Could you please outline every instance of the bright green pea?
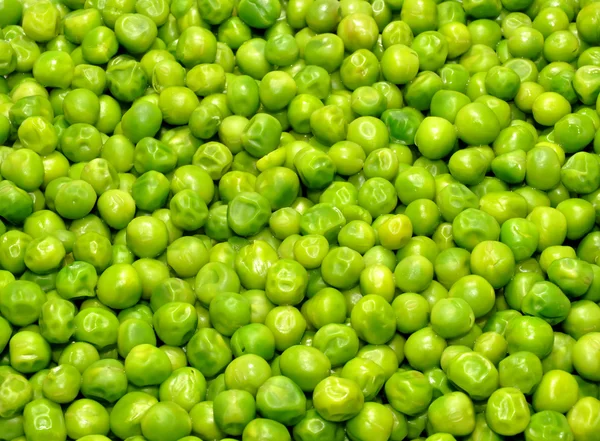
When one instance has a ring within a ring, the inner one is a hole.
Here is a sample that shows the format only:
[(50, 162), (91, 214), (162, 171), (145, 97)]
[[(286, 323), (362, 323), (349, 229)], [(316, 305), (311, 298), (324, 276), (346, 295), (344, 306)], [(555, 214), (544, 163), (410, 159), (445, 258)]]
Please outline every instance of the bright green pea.
[[(523, 394), (517, 389), (508, 387), (499, 389), (493, 393), (489, 400), (486, 410), (486, 420), (491, 429), (500, 434), (505, 435), (510, 435), (524, 431), (529, 423), (530, 419), (530, 412)], [(507, 419), (502, 409), (511, 409), (511, 418)]]
[(12, 368), (22, 373), (35, 373), (45, 368), (49, 365), (51, 357), (51, 349), (49, 344), (40, 334), (30, 331), (20, 331), (13, 336), (9, 343), (10, 364)]
[[(458, 355), (452, 359), (446, 369), (449, 380), (466, 392), (474, 399), (487, 399), (498, 386), (498, 372), (492, 363), (485, 357), (477, 352), (468, 352)], [(478, 372), (476, 379), (472, 374)]]
[[(472, 402), (468, 396), (461, 392), (453, 392), (436, 399), (427, 410), (429, 422), (436, 431), (441, 432), (448, 433), (455, 436), (461, 436), (472, 432), (475, 427), (475, 414)], [(448, 418), (450, 414), (454, 414), (456, 411), (456, 418)]]
[(65, 422), (60, 405), (44, 398), (40, 398), (29, 403), (25, 408), (23, 415), (24, 419), (23, 421), (26, 438), (33, 441), (66, 439), (67, 431), (66, 432)]

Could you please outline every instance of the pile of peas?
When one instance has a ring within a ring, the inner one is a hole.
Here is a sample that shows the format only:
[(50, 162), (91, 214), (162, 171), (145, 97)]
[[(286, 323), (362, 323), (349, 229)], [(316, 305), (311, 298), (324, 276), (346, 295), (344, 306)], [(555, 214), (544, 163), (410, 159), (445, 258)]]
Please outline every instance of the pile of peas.
[(600, 441), (600, 1), (581, 0), (0, 0), (0, 441)]

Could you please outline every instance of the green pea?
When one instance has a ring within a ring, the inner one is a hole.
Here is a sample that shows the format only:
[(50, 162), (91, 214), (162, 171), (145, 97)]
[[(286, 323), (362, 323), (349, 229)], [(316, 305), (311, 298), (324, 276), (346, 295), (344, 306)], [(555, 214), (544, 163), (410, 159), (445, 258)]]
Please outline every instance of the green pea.
[(20, 331), (13, 336), (9, 343), (10, 366), (21, 373), (35, 373), (47, 367), (50, 362), (51, 354), (50, 344), (40, 334), (30, 331)]
[(94, 400), (86, 399), (75, 400), (66, 410), (64, 416), (67, 435), (73, 438), (81, 438), (92, 435), (104, 435), (108, 434), (109, 428), (109, 415), (103, 406)]
[(530, 422), (526, 430), (525, 429), (526, 436), (534, 440), (542, 439), (546, 436), (539, 430), (545, 426), (551, 429), (551, 436), (566, 437), (573, 436), (567, 420), (565, 416), (557, 412), (550, 410), (544, 410), (531, 416)]
[[(500, 434), (505, 435), (511, 435), (524, 431), (529, 423), (530, 419), (530, 412), (523, 393), (517, 389), (508, 387), (499, 389), (493, 393), (489, 400), (486, 410), (486, 420), (491, 429)], [(503, 408), (510, 408), (512, 416), (510, 420), (506, 419), (505, 414), (500, 410)]]
[[(435, 430), (441, 432), (448, 433), (455, 436), (459, 436), (471, 433), (475, 427), (475, 414), (472, 401), (463, 392), (453, 392), (435, 399), (428, 410), (428, 421)], [(448, 418), (449, 414), (456, 412), (457, 418)]]
[(30, 402), (25, 408), (23, 415), (24, 432), (27, 438), (35, 441), (48, 439), (53, 440), (66, 439), (67, 433), (64, 419), (60, 405), (49, 400), (41, 398)]
[[(256, 403), (257, 409), (263, 416), (286, 425), (293, 425), (301, 421), (306, 412), (306, 399), (300, 387), (287, 377), (281, 376), (273, 376), (266, 381), (259, 389), (256, 398)], [(285, 400), (280, 400), (281, 395), (285, 397)]]
[(316, 409), (323, 417), (329, 421), (346, 421), (358, 414), (363, 406), (364, 400), (363, 394), (357, 384), (351, 380), (333, 377), (328, 377), (319, 383), (315, 389), (313, 396), (313, 403)]

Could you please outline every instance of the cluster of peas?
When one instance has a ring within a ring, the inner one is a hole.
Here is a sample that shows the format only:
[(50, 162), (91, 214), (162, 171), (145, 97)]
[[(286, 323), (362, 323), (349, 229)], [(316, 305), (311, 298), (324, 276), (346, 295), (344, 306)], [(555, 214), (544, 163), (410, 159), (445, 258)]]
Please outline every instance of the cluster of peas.
[(73, 0), (0, 0), (0, 241), (0, 440), (7, 441), (389, 441), (600, 441), (600, 230), (600, 3), (589, 0)]

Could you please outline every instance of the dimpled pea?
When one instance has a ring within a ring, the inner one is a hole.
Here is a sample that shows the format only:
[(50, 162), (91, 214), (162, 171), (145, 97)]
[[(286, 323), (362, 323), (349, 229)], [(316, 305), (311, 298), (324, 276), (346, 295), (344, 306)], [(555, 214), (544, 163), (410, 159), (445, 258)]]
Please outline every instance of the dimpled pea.
[(457, 436), (463, 436), (472, 432), (475, 427), (475, 414), (472, 402), (468, 396), (461, 392), (452, 392), (436, 399), (431, 405), (428, 410), (428, 422), (436, 432), (442, 432)]
[(592, 266), (587, 262), (577, 259), (567, 257), (558, 259), (551, 263), (547, 270), (549, 279), (558, 285), (567, 295), (575, 297), (585, 294), (591, 285), (594, 278)]
[(500, 233), (500, 229), (498, 224), (492, 216), (483, 211), (469, 208), (457, 215), (453, 221), (453, 232), (455, 242), (460, 246), (470, 251), (479, 243), (485, 240), (497, 240)]
[(419, 58), (419, 70), (429, 70), (434, 71), (442, 67), (446, 60), (448, 53), (448, 43), (443, 34), (433, 31), (427, 31), (416, 36), (412, 43), (411, 47), (417, 54)]
[(236, 273), (229, 267), (223, 263), (219, 262), (212, 262), (205, 265), (197, 274), (195, 282), (195, 293), (199, 300), (206, 305), (210, 304), (219, 291), (238, 292), (240, 289), (240, 280)]
[(569, 191), (582, 194), (594, 192), (600, 185), (600, 168), (595, 157), (586, 152), (578, 152), (569, 158), (566, 164), (562, 167), (561, 174), (561, 178), (562, 182)]
[(339, 247), (329, 251), (323, 260), (322, 265), (322, 272), (324, 280), (333, 287), (341, 289), (348, 289), (356, 285), (359, 280), (360, 273), (364, 268), (364, 263), (361, 255), (356, 251), (347, 247)]
[(300, 303), (304, 297), (308, 281), (308, 275), (304, 267), (295, 261), (283, 258), (270, 267), (267, 273), (265, 292), (270, 301), (277, 305), (296, 305)]
[(342, 141), (346, 138), (347, 124), (343, 110), (338, 106), (332, 105), (328, 105), (315, 110), (310, 117), (310, 122), (311, 130), (315, 137), (327, 145), (332, 145), (338, 142)]
[(549, 282), (539, 282), (534, 284), (525, 296), (522, 303), (521, 308), (524, 313), (536, 316), (542, 318), (552, 325), (559, 323), (566, 319), (570, 308), (569, 300), (557, 286)]
[(385, 385), (385, 393), (388, 400), (393, 408), (398, 411), (408, 415), (417, 415), (427, 408), (431, 402), (433, 394), (433, 390), (426, 377), (421, 372), (408, 370), (408, 371), (394, 373), (388, 380)]
[(154, 313), (153, 322), (155, 331), (159, 338), (166, 344), (176, 346), (181, 346), (189, 341), (193, 334), (196, 330), (198, 322), (198, 316), (196, 311), (192, 304), (181, 302), (171, 302), (162, 306)]
[(352, 324), (360, 338), (371, 344), (382, 344), (391, 339), (395, 332), (395, 317), (392, 307), (380, 296), (372, 294), (363, 297), (355, 306), (352, 310), (351, 317)]
[(87, 262), (93, 265), (98, 272), (102, 272), (109, 266), (112, 256), (112, 246), (109, 240), (102, 235), (95, 232), (90, 232), (80, 235), (75, 241), (73, 248), (73, 254), (75, 259)]
[(397, 195), (395, 187), (387, 180), (379, 177), (375, 177), (367, 180), (360, 188), (358, 194), (358, 199), (359, 205), (367, 209), (371, 215), (371, 216), (376, 217), (383, 214), (391, 213), (397, 205)]
[(489, 94), (504, 100), (509, 100), (514, 98), (517, 94), (521, 82), (518, 74), (511, 69), (506, 67), (495, 66), (486, 73), (485, 85), (486, 89)]
[(333, 367), (340, 366), (355, 357), (358, 351), (359, 342), (356, 332), (351, 328), (341, 324), (336, 324), (332, 323), (324, 326), (317, 331), (313, 340), (313, 346), (325, 354), (329, 359)]
[(78, 396), (81, 379), (81, 375), (77, 369), (71, 365), (66, 364), (51, 368), (44, 380), (42, 390), (45, 397), (56, 403), (62, 404), (71, 402)]
[(314, 295), (307, 304), (305, 314), (309, 323), (317, 329), (319, 329), (331, 323), (344, 323), (346, 320), (346, 309), (347, 311), (346, 300), (343, 294), (335, 289), (331, 288), (323, 288)]
[(60, 405), (44, 398), (40, 398), (32, 401), (25, 407), (23, 414), (23, 425), (26, 439), (34, 441), (43, 441), (41, 440), (56, 441), (66, 438), (67, 434), (64, 419)]
[(40, 334), (30, 331), (20, 331), (13, 336), (9, 343), (10, 366), (14, 369), (22, 373), (34, 373), (46, 368), (50, 362), (51, 358), (51, 349), (49, 344)]
[(530, 413), (524, 394), (517, 389), (508, 387), (499, 389), (493, 393), (488, 401), (488, 405), (485, 412), (487, 422), (491, 429), (502, 435), (509, 436), (523, 432), (529, 423), (530, 419)]
[(225, 369), (232, 359), (232, 353), (230, 348), (221, 334), (211, 328), (202, 328), (191, 338), (186, 347), (186, 352), (190, 365), (198, 370), (207, 377), (212, 377)]
[(250, 305), (248, 300), (239, 294), (235, 293), (222, 293), (216, 295), (209, 307), (211, 322), (215, 328), (224, 335), (231, 336), (236, 330), (250, 322)]
[(3, 287), (0, 293), (0, 312), (11, 324), (19, 326), (25, 326), (34, 323), (39, 317), (46, 299), (45, 295), (37, 284), (27, 281), (12, 281)]
[(363, 407), (364, 397), (359, 387), (354, 381), (344, 378), (328, 377), (320, 382), (315, 389), (313, 396), (313, 404), (315, 408), (326, 420), (335, 422), (349, 420), (358, 414)]
[(58, 144), (58, 137), (56, 129), (51, 124), (48, 120), (40, 116), (34, 116), (26, 118), (18, 129), (19, 138), (24, 147), (32, 150), (39, 155), (47, 155), (53, 152)]
[(119, 322), (116, 316), (110, 311), (96, 307), (91, 307), (86, 309), (82, 309), (75, 317), (75, 327), (74, 340), (81, 341), (93, 344), (99, 349), (104, 348), (117, 342)]
[(255, 417), (256, 411), (254, 400), (251, 394), (243, 390), (228, 390), (222, 392), (215, 397), (214, 404), (214, 411), (215, 421), (218, 427), (226, 433), (234, 435), (241, 434), (248, 423)]
[(63, 267), (58, 273), (56, 283), (56, 288), (60, 296), (68, 300), (86, 297), (94, 297), (93, 293), (97, 283), (98, 279), (95, 268), (90, 263), (79, 261)]
[(404, 145), (413, 145), (416, 132), (424, 117), (420, 111), (411, 107), (406, 107), (402, 109), (390, 109), (385, 111), (382, 115), (382, 120), (388, 129), (390, 141)]
[(159, 393), (161, 401), (168, 401), (176, 403), (188, 412), (198, 403), (204, 399), (206, 392), (206, 381), (201, 373), (196, 369), (189, 367), (182, 367), (172, 372), (171, 376), (160, 386)]
[(74, 318), (76, 314), (76, 309), (72, 303), (60, 298), (56, 298), (50, 300), (43, 304), (39, 319), (40, 333), (47, 341), (54, 343), (64, 343), (68, 342), (75, 330), (74, 323)]
[(385, 383), (386, 378), (384, 369), (373, 361), (368, 359), (358, 358), (354, 358), (344, 365), (341, 374), (342, 377), (355, 381), (360, 386), (366, 401), (369, 401), (377, 395)]
[(250, 120), (241, 137), (242, 144), (245, 150), (250, 154), (259, 158), (276, 149), (278, 145), (281, 134), (281, 126), (278, 121), (274, 117), (267, 114), (257, 114)]
[(306, 412), (306, 398), (299, 386), (294, 383), (291, 379), (283, 376), (273, 376), (263, 383), (259, 389), (256, 398), (256, 406), (258, 411), (265, 417), (286, 425), (293, 425), (301, 421)]
[(569, 425), (566, 417), (558, 412), (550, 410), (543, 410), (545, 411), (538, 412), (531, 416), (530, 422), (525, 431), (525, 438), (532, 441), (541, 441), (550, 438), (554, 439), (569, 440), (573, 440), (573, 434)]
[(511, 354), (522, 351), (528, 351), (537, 355), (542, 358), (548, 355), (552, 349), (553, 341), (553, 335), (552, 330), (549, 324), (540, 318), (536, 317), (516, 317), (507, 324), (505, 337), (508, 343), (508, 352)]
[(248, 289), (264, 289), (266, 284), (266, 278), (269, 267), (275, 263), (278, 257), (273, 247), (266, 242), (259, 240), (255, 241), (243, 247), (238, 253), (235, 260), (235, 269), (243, 286)]
[(295, 157), (293, 163), (302, 182), (305, 186), (311, 189), (321, 189), (326, 187), (333, 181), (335, 174), (335, 166), (331, 158), (327, 155), (319, 150), (308, 147), (299, 152)]
[(0, 416), (7, 419), (21, 414), (26, 404), (32, 400), (33, 394), (33, 390), (31, 385), (24, 376), (14, 373), (7, 373), (2, 380), (2, 386), (0, 386), (1, 395), (0, 402)]
[(537, 228), (534, 223), (525, 219), (516, 218), (507, 220), (502, 226), (500, 238), (501, 242), (509, 246), (515, 257), (515, 260), (520, 261), (532, 256), (537, 248), (539, 240), (539, 233)]
[(495, 288), (499, 288), (507, 284), (513, 274), (515, 262), (514, 257), (510, 248), (501, 242), (493, 241), (484, 241), (475, 246), (471, 255), (471, 269), (474, 274), (482, 276), (485, 279)]
[(171, 147), (164, 143), (155, 139), (146, 136), (137, 143), (134, 152), (134, 168), (139, 174), (143, 174), (149, 171), (153, 171), (162, 173), (166, 173), (174, 169), (177, 161), (177, 156)]
[(53, 236), (45, 236), (33, 240), (29, 243), (25, 252), (24, 261), (28, 269), (37, 274), (49, 274), (59, 267), (65, 255), (64, 246), (60, 240)]
[[(341, 79), (344, 86), (351, 90), (355, 90), (359, 87), (373, 85), (378, 79), (380, 72), (379, 62), (373, 53), (365, 49), (359, 49), (344, 59), (340, 68)], [(396, 78), (388, 71), (387, 76), (384, 72), (384, 79), (395, 83), (391, 78)], [(393, 55), (388, 56), (394, 60)], [(386, 72), (385, 67), (381, 71)], [(389, 64), (394, 63), (394, 61), (390, 61)]]
[(376, 177), (381, 177), (391, 181), (394, 179), (398, 172), (399, 168), (399, 162), (398, 155), (394, 150), (386, 148), (380, 148), (382, 149), (377, 149), (371, 152), (366, 159), (363, 172), (367, 178)]
[(259, 232), (268, 222), (271, 211), (269, 202), (266, 198), (255, 192), (241, 193), (234, 197), (230, 203), (227, 215), (228, 223), (232, 230), (238, 234), (245, 236), (253, 235)]
[(424, 71), (419, 73), (416, 77), (407, 84), (404, 97), (407, 104), (421, 111), (424, 111), (430, 108), (431, 102), (433, 97), (443, 86), (442, 80), (436, 73), (428, 71)]
[(456, 356), (452, 359), (446, 369), (448, 379), (461, 389), (468, 393), (472, 398), (477, 400), (486, 399), (498, 388), (498, 372), (492, 362), (482, 355), (476, 352), (467, 352)]
[(106, 76), (108, 87), (113, 97), (121, 101), (132, 102), (141, 97), (148, 83), (148, 79), (144, 71), (139, 63), (133, 59), (116, 57), (108, 67)]
[(597, 98), (600, 92), (600, 88), (596, 78), (599, 71), (599, 66), (584, 66), (577, 69), (573, 78), (573, 88), (581, 102), (586, 105), (593, 105)]

